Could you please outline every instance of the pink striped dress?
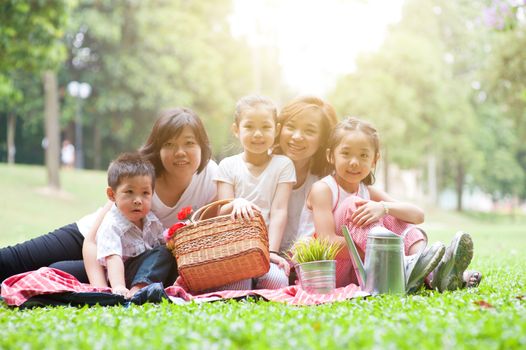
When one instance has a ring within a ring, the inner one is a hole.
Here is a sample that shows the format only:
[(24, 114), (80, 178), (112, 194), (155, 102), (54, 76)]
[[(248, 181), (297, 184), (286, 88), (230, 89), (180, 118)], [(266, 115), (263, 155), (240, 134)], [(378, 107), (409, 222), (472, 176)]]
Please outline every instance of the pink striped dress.
[[(405, 252), (407, 255), (409, 247), (417, 242), (426, 239), (423, 233), (414, 225), (403, 221), (396, 218), (391, 215), (386, 215), (377, 222), (366, 226), (357, 227), (351, 222), (351, 217), (356, 208), (355, 203), (357, 199), (362, 199), (371, 200), (367, 186), (361, 182), (357, 193), (349, 193), (339, 186), (333, 176), (329, 175), (320, 180), (328, 185), (332, 193), (332, 200), (335, 225), (335, 231), (337, 235), (343, 236), (341, 229), (342, 225), (347, 225), (352, 238), (355, 243), (358, 250), (362, 253), (366, 252), (367, 235), (372, 228), (378, 226), (382, 226), (399, 235), (403, 236), (404, 242)], [(336, 286), (341, 287), (353, 283), (357, 284), (357, 280), (352, 263), (349, 259), (337, 259)]]

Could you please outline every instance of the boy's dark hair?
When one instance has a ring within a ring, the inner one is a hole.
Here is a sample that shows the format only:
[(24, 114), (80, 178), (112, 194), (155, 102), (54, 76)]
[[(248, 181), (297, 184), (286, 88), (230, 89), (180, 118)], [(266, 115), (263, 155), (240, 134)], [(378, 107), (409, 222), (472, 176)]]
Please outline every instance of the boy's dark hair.
[(128, 153), (122, 153), (113, 161), (109, 165), (107, 173), (108, 185), (115, 191), (124, 178), (139, 176), (148, 176), (151, 178), (152, 190), (154, 189), (155, 181), (155, 170), (151, 162), (144, 157), (138, 152), (132, 152)]

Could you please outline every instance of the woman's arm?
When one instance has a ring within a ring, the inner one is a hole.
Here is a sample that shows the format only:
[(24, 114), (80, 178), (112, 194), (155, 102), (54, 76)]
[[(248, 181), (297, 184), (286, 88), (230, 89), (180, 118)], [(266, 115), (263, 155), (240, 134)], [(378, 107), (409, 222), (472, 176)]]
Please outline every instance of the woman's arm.
[(84, 265), (90, 284), (97, 287), (108, 287), (105, 272), (103, 268), (97, 260), (97, 250), (96, 241), (97, 231), (104, 217), (114, 203), (109, 201), (100, 211), (93, 225), (90, 229), (84, 240), (82, 249)]
[(269, 246), (271, 251), (279, 251), (286, 224), (289, 199), (292, 191), (293, 183), (280, 183), (277, 187), (275, 195), (272, 201), (272, 204), (270, 210), (270, 219), (268, 231), (269, 235)]
[[(270, 208), (270, 220), (268, 229), (269, 243), (270, 252), (279, 252), (280, 247), (286, 224), (289, 199), (292, 191), (293, 183), (279, 183)], [(287, 276), (290, 274), (290, 265), (285, 259), (274, 253), (271, 253), (270, 260), (274, 263), (283, 268)]]

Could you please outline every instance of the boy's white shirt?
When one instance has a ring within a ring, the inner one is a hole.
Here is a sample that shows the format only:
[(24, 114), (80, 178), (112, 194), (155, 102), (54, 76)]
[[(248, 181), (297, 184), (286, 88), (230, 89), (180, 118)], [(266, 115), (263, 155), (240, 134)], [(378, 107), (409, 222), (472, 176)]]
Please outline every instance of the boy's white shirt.
[[(205, 168), (198, 174), (194, 174), (191, 183), (183, 193), (181, 197), (174, 207), (167, 207), (159, 198), (155, 191), (152, 197), (152, 206), (151, 210), (163, 224), (165, 228), (171, 227), (174, 223), (178, 222), (177, 215), (181, 209), (191, 205), (194, 211), (215, 199), (217, 195), (217, 186), (213, 180), (216, 176), (218, 171), (218, 165), (211, 159)], [(85, 237), (95, 221), (99, 212), (103, 208), (99, 208), (96, 212), (86, 215), (76, 222), (79, 230)]]
[(218, 174), (214, 180), (231, 184), (234, 188), (234, 194), (236, 198), (243, 198), (251, 202), (259, 207), (264, 220), (268, 227), (270, 220), (270, 211), (278, 184), (283, 183), (296, 183), (295, 169), (293, 163), (288, 157), (280, 155), (272, 155), (265, 169), (256, 177), (251, 174), (241, 154), (238, 154), (233, 156), (225, 158), (220, 162)]
[(97, 260), (101, 265), (106, 266), (106, 257), (113, 255), (119, 255), (125, 262), (128, 258), (137, 256), (164, 243), (163, 232), (164, 228), (159, 219), (150, 211), (143, 220), (143, 230), (140, 229), (125, 217), (114, 204), (105, 216), (97, 233), (96, 243), (97, 247)]

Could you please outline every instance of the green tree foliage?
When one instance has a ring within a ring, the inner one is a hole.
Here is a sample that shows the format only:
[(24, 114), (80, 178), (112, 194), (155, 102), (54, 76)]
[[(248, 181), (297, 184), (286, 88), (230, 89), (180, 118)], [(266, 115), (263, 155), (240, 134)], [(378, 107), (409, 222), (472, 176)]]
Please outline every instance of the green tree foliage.
[[(415, 132), (413, 125), (419, 113), (420, 106), (414, 103), (416, 92), (405, 84), (400, 84), (400, 80), (396, 78), (395, 65), (390, 63), (390, 57), (397, 56), (399, 57), (405, 53), (399, 50), (396, 52), (382, 52), (370, 57), (362, 57), (358, 63), (356, 72), (339, 81), (335, 91), (331, 98), (340, 115), (357, 115), (373, 122), (381, 132), (381, 140), (385, 149), (389, 149), (389, 158), (398, 164), (413, 165), (418, 152), (404, 152), (398, 145), (411, 134)], [(408, 139), (418, 144), (419, 139), (413, 138)]]
[[(480, 172), (483, 161), (483, 152), (478, 146), (480, 123), (473, 100), (478, 91), (473, 88), (474, 83), (479, 83), (484, 54), (483, 40), (487, 31), (479, 21), (483, 8), (481, 4), (466, 1), (454, 2), (438, 0), (406, 1), (401, 22), (394, 25), (379, 51), (360, 60), (354, 73), (340, 81), (332, 96), (340, 113), (351, 113), (355, 110), (374, 121), (383, 132), (382, 139), (389, 150), (389, 159), (403, 167), (414, 167), (423, 166), (426, 159), (437, 159), (441, 177), (439, 183), (444, 187), (454, 186), (458, 195), (457, 209), (462, 210), (462, 194), (467, 180), (472, 179)], [(428, 174), (429, 181), (435, 177)]]
[(43, 123), (43, 115), (44, 105), (42, 93), (42, 79), (40, 74), (30, 73), (20, 70), (8, 72), (10, 83), (13, 88), (10, 93), (0, 98), (0, 122), (2, 133), (0, 136), (0, 160), (5, 161), (8, 153), (4, 130), (10, 118), (14, 118), (15, 128), (13, 131), (13, 141), (17, 142), (16, 151), (17, 162), (42, 164), (44, 159), (44, 153), (34, 151), (41, 149), (41, 143), (44, 136)]
[(65, 56), (65, 51), (61, 39), (64, 33), (64, 28), (69, 8), (69, 1), (28, 1), (4, 0), (0, 6), (0, 97), (9, 95), (15, 88), (13, 82), (9, 77), (11, 72), (21, 70), (28, 72), (39, 72), (47, 68), (54, 68)]
[[(265, 48), (250, 48), (246, 42), (232, 38), (228, 21), (232, 3), (228, 0), (208, 2), (146, 0), (142, 1), (77, 0), (69, 17), (72, 1), (6, 1), (1, 4), (0, 42), (0, 120), (3, 124), (12, 114), (28, 116), (22, 122), (16, 124), (17, 135), (23, 134), (23, 144), (17, 141), (18, 151), (28, 145), (32, 147), (31, 159), (21, 159), (29, 163), (42, 162), (42, 154), (33, 150), (39, 146), (43, 136), (43, 106), (41, 73), (44, 69), (63, 64), (58, 72), (62, 130), (63, 136), (74, 138), (75, 117), (79, 100), (67, 94), (67, 84), (72, 81), (88, 82), (92, 87), (91, 96), (80, 103), (84, 134), (84, 151), (87, 167), (103, 168), (118, 152), (137, 148), (143, 142), (160, 110), (177, 106), (185, 106), (196, 110), (207, 126), (215, 154), (220, 157), (230, 138), (230, 127), (235, 101), (245, 94), (255, 92), (276, 96), (282, 93), (276, 52)], [(261, 65), (254, 70), (254, 56)], [(6, 143), (1, 140), (0, 149), (6, 150)]]
[[(17, 128), (17, 135), (25, 140), (18, 148), (18, 153), (34, 152), (35, 146), (39, 147), (43, 134), (41, 126), (43, 114), (42, 85), (41, 73), (46, 69), (56, 69), (66, 56), (66, 51), (62, 39), (71, 7), (71, 1), (66, 0), (40, 1), (28, 1), (6, 0), (0, 3), (0, 117), (9, 120), (20, 119), (22, 127)], [(0, 143), (0, 149), (6, 150), (7, 146), (2, 139)], [(33, 142), (34, 135), (38, 135), (37, 140)], [(15, 129), (8, 132), (14, 133)]]
[[(68, 38), (71, 56), (63, 79), (80, 80), (90, 83), (94, 91), (84, 106), (86, 127), (94, 136), (94, 145), (88, 144), (88, 155), (94, 158), (98, 150), (102, 150), (105, 164), (119, 150), (136, 148), (143, 142), (160, 110), (176, 106), (185, 106), (195, 109), (203, 119), (209, 131), (213, 147), (217, 152), (227, 141), (235, 100), (248, 91), (252, 84), (248, 57), (250, 53), (246, 45), (232, 39), (226, 19), (230, 9), (229, 1), (203, 2), (192, 2), (184, 1), (162, 2), (150, 0), (137, 2), (123, 1), (82, 1), (75, 14), (74, 25)], [(113, 146), (109, 148), (98, 147), (96, 142)], [(73, 101), (68, 97), (66, 103), (70, 105)]]
[[(491, 107), (490, 113), (486, 111), (488, 123), (493, 126), (494, 134), (499, 136), (496, 141), (496, 149), (491, 155), (499, 154), (501, 162), (506, 150), (511, 153), (511, 157), (506, 156), (507, 161), (499, 167), (503, 173), (498, 177), (494, 176), (494, 179), (501, 187), (491, 192), (498, 197), (511, 194), (519, 195), (524, 199), (526, 195), (526, 148), (524, 141), (526, 137), (526, 53), (524, 49), (526, 42), (526, 22), (523, 17), (526, 12), (526, 4), (514, 1), (513, 6), (504, 1), (492, 1), (485, 10), (484, 15), (485, 22), (493, 29), (491, 45), (488, 49), (489, 56), (488, 63), (483, 73), (483, 92), (488, 96), (486, 104)], [(497, 126), (493, 118), (502, 122)], [(488, 165), (487, 173), (491, 171), (490, 166)]]
[(522, 190), (522, 186), (524, 182), (524, 172), (516, 158), (516, 153), (512, 151), (517, 148), (517, 135), (514, 127), (510, 119), (506, 118), (500, 111), (498, 106), (486, 103), (479, 107), (479, 116), (482, 122), (482, 127), (480, 131), (477, 146), (484, 154), (484, 160), (481, 167), (481, 171), (476, 175), (476, 182), (487, 192), (491, 194), (495, 201), (511, 194), (518, 194)]

